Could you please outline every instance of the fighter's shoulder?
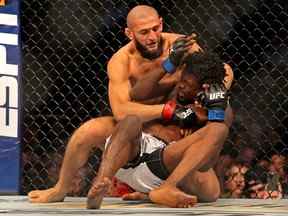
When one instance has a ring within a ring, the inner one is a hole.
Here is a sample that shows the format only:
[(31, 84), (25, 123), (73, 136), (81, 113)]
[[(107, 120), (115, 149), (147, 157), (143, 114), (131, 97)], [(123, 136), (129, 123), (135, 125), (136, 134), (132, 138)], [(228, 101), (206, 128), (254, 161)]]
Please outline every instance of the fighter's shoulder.
[(125, 76), (127, 70), (124, 69), (127, 68), (129, 64), (129, 55), (130, 43), (128, 43), (117, 51), (118, 52), (114, 53), (108, 62), (107, 67), (107, 72), (109, 77), (111, 78), (116, 76), (116, 77), (124, 75)]
[(119, 49), (116, 53), (113, 54), (108, 63), (109, 64), (115, 64), (116, 62), (120, 62), (122, 63), (126, 61), (128, 61), (129, 57), (129, 43)]

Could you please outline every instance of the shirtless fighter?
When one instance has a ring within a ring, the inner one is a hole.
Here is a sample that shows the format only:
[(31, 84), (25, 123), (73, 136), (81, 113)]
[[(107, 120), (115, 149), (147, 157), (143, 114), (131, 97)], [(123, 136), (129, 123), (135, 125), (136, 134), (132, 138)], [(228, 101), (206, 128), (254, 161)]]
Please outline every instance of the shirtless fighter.
[[(111, 179), (114, 175), (137, 191), (133, 196), (144, 198), (139, 192), (148, 194), (152, 202), (172, 207), (192, 207), (198, 200), (203, 201), (214, 201), (220, 196), (220, 188), (218, 180), (212, 168), (216, 162), (228, 133), (232, 120), (232, 115), (230, 107), (227, 108), (227, 92), (223, 82), (225, 75), (224, 65), (216, 56), (201, 52), (190, 55), (185, 58), (182, 79), (177, 85), (169, 100), (164, 107), (162, 114), (164, 122), (154, 121), (142, 124), (141, 119), (136, 116), (128, 116), (117, 124), (116, 129), (108, 140), (96, 180), (88, 194), (87, 208), (100, 208), (103, 196), (111, 183)], [(196, 132), (183, 138), (180, 133), (181, 128), (195, 128)], [(148, 84), (141, 82), (137, 88), (132, 88), (131, 95), (139, 96), (134, 90), (141, 86), (146, 88)], [(197, 93), (204, 108), (200, 106), (193, 106)], [(150, 79), (150, 89), (155, 89), (153, 85), (155, 77)], [(206, 92), (199, 93), (203, 84)]]

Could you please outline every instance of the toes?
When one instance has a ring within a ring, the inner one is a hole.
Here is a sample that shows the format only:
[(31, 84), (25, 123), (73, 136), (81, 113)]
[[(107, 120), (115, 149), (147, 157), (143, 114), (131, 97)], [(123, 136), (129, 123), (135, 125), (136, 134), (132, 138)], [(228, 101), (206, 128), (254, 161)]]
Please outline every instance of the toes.
[(122, 196), (122, 200), (133, 200), (134, 199), (133, 195), (129, 194), (125, 194), (123, 195)]
[(195, 204), (194, 203), (190, 203), (186, 205), (186, 208), (190, 208), (194, 207)]
[(131, 194), (127, 193), (129, 194), (124, 194), (122, 197), (123, 200), (134, 200), (136, 197), (134, 193)]
[(178, 208), (191, 208), (195, 206), (196, 202), (194, 198), (186, 198), (180, 202), (175, 206)]
[(181, 203), (176, 206), (178, 208), (190, 208), (194, 207), (195, 204), (193, 203)]
[(124, 194), (122, 197), (123, 200), (143, 200), (147, 197), (145, 195), (139, 192), (134, 192), (132, 193)]
[(121, 199), (122, 197), (122, 200), (129, 200), (129, 196), (127, 194), (123, 194), (125, 195), (122, 195)]
[(109, 188), (111, 182), (108, 178), (104, 178), (103, 181), (95, 183), (90, 189), (87, 196), (89, 197), (87, 198), (92, 198), (96, 196), (106, 192)]
[(38, 191), (32, 191), (28, 193), (28, 196), (32, 198), (34, 197), (38, 197), (38, 192), (40, 191), (36, 190)]

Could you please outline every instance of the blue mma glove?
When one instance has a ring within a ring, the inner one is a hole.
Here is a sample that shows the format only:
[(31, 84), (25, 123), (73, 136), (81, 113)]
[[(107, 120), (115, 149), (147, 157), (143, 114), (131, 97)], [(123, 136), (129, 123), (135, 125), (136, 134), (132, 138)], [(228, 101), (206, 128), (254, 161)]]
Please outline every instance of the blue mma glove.
[(198, 93), (198, 101), (202, 103), (203, 106), (207, 108), (208, 112), (208, 121), (224, 121), (225, 115), (225, 110), (227, 106), (228, 101), (228, 97), (227, 90), (223, 84), (210, 84), (209, 88), (202, 92)]
[(196, 35), (196, 34), (191, 35), (193, 36), (188, 36), (180, 37), (174, 41), (170, 50), (170, 52), (168, 58), (163, 61), (162, 66), (167, 73), (173, 73), (175, 72), (177, 67), (181, 64), (182, 59), (184, 55), (190, 48), (193, 43), (195, 43), (194, 37), (195, 39)]

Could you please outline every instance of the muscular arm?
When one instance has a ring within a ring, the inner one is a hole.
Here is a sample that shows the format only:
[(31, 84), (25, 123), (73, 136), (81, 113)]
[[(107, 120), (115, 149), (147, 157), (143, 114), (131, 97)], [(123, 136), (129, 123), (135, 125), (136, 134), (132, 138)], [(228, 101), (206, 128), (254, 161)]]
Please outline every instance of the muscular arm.
[(139, 116), (142, 121), (145, 122), (153, 119), (160, 118), (163, 107), (163, 105), (144, 105), (136, 102), (132, 102), (129, 93), (131, 89), (131, 85), (129, 80), (128, 67), (128, 59), (125, 59), (125, 56), (114, 56), (108, 63), (109, 88), (109, 100), (112, 110), (114, 116), (116, 120), (120, 120), (124, 118), (128, 115), (135, 115)]
[(162, 95), (163, 95), (163, 93), (171, 90), (175, 84), (173, 83), (167, 83), (161, 84), (160, 81), (164, 76), (166, 73), (163, 68), (159, 65), (154, 70), (150, 72), (141, 79), (137, 81), (135, 85), (133, 87), (130, 92), (130, 98), (135, 101), (147, 100), (148, 99)]
[[(136, 84), (131, 88), (130, 95), (131, 100), (139, 101), (144, 100), (150, 99), (171, 91), (175, 85), (175, 81), (177, 80), (177, 76), (172, 77), (174, 75), (170, 75), (172, 79), (174, 78), (174, 82), (161, 82), (161, 80), (165, 75), (166, 73), (161, 66), (159, 66), (145, 76), (142, 79), (138, 80)], [(223, 64), (226, 72), (226, 76), (224, 80), (224, 83), (227, 89), (230, 89), (231, 86), (233, 81), (234, 76), (232, 68), (227, 64)], [(180, 75), (179, 71), (177, 71), (178, 75)]]
[[(157, 65), (156, 68), (141, 79), (137, 81), (137, 82), (133, 87), (130, 92), (130, 96), (132, 100), (140, 101), (141, 100), (146, 100), (154, 97), (158, 97), (160, 95), (167, 95), (167, 93), (171, 91), (176, 84), (180, 77), (181, 71), (181, 66), (179, 71), (178, 69), (173, 75), (169, 74), (169, 76), (165, 71), (162, 66), (163, 60), (159, 60)], [(197, 36), (194, 36), (194, 38), (190, 38), (189, 41), (190, 45), (189, 46), (189, 50), (186, 51), (190, 53), (196, 52), (201, 50), (200, 46), (196, 43), (195, 39), (193, 39)], [(185, 36), (183, 35), (174, 35), (172, 40), (171, 41), (171, 45), (177, 38)]]

